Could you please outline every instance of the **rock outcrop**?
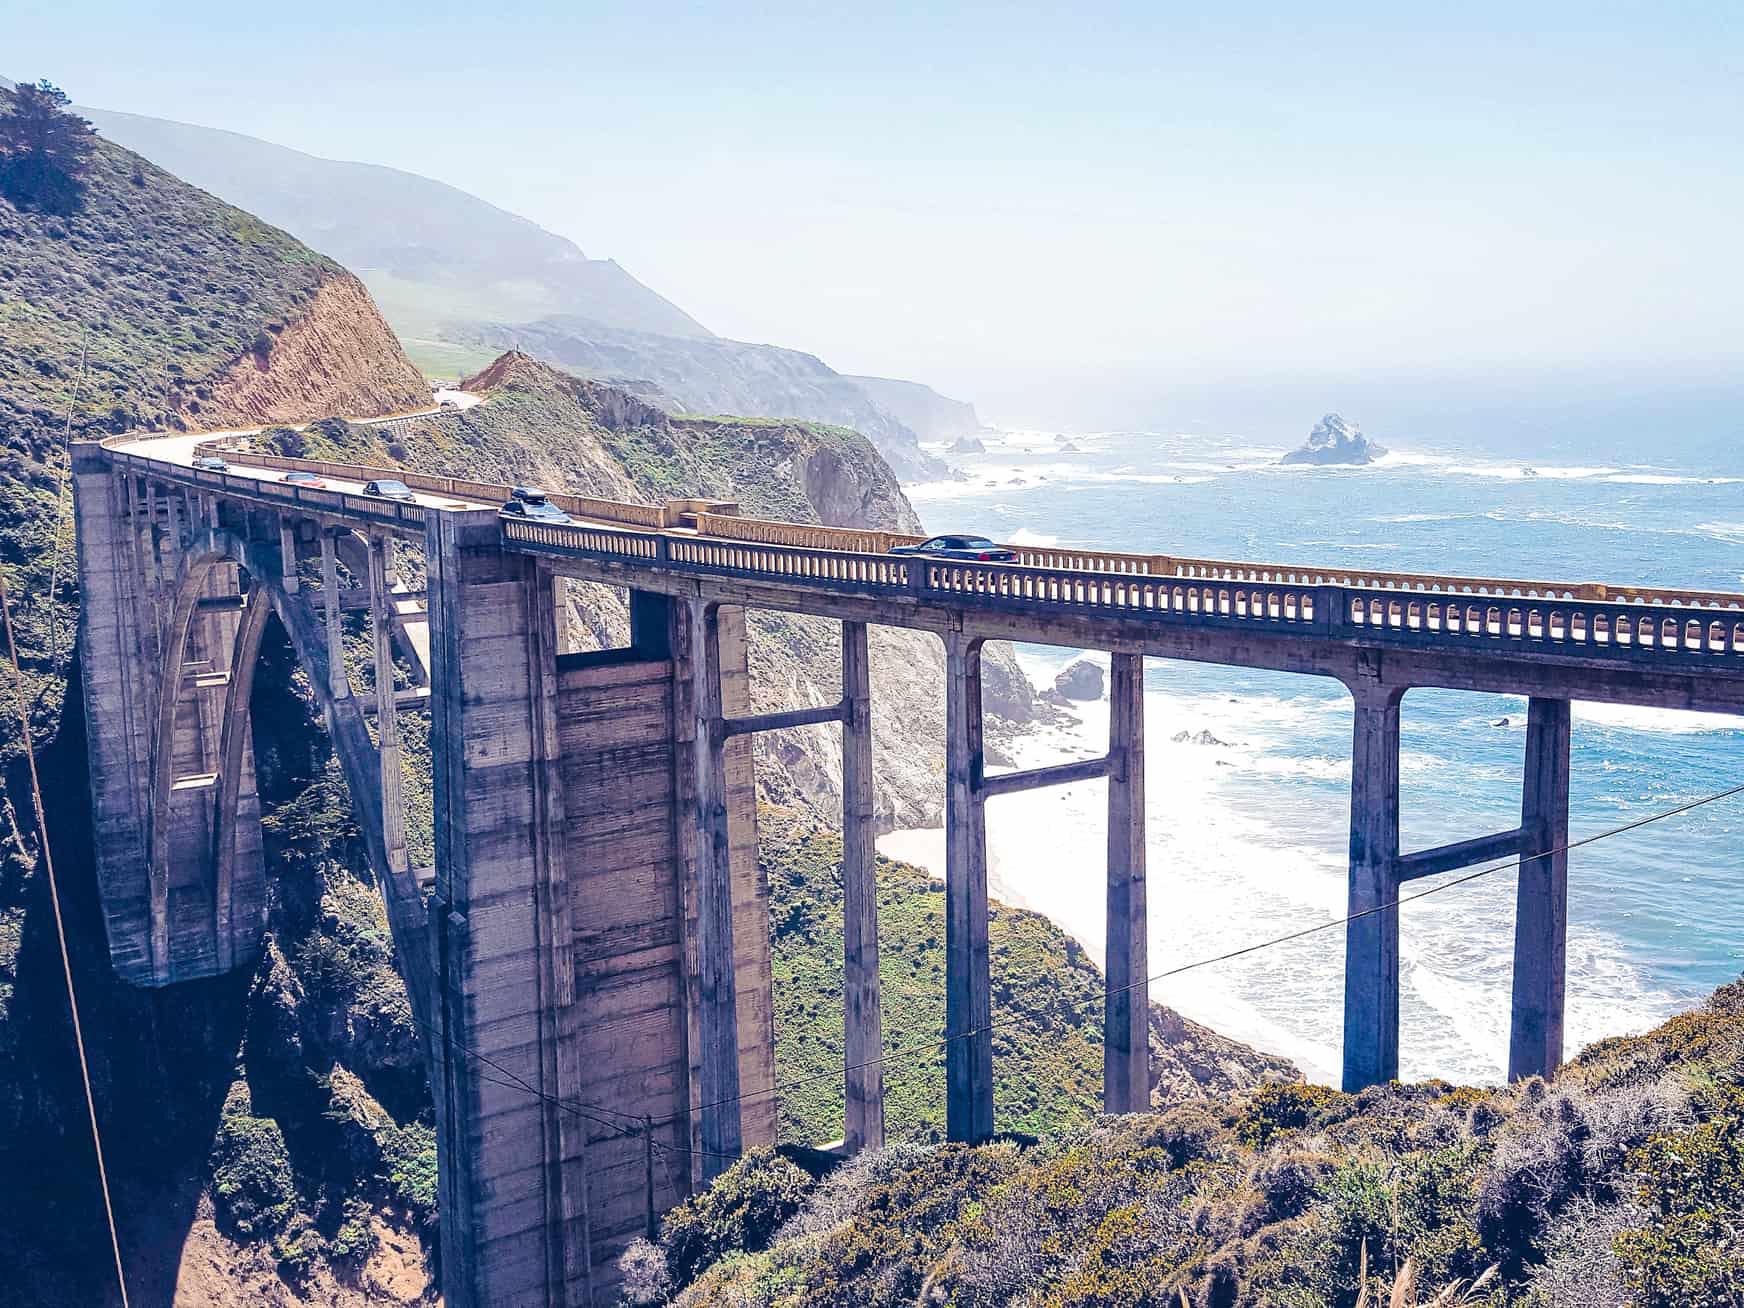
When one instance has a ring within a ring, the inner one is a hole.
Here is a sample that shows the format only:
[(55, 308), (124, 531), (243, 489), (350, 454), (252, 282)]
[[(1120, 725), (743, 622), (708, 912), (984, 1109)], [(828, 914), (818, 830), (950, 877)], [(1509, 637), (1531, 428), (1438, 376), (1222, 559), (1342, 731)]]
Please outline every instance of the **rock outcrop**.
[(183, 410), (188, 426), (207, 430), (333, 415), (376, 416), (427, 407), (432, 400), (429, 385), (408, 359), (362, 283), (349, 272), (337, 271), (319, 286), (303, 312), (284, 325), (272, 324), (210, 385), (211, 397), (200, 404), (197, 413)]
[(1055, 676), (1054, 689), (1064, 699), (1078, 701), (1094, 701), (1103, 698), (1105, 691), (1105, 670), (1098, 664), (1086, 659), (1077, 659)]
[(975, 454), (984, 453), (986, 449), (985, 445), (978, 437), (971, 435), (965, 435), (954, 441), (949, 448), (952, 453), (969, 454)]
[(867, 392), (875, 403), (890, 413), (925, 440), (940, 441), (961, 437), (972, 437), (985, 429), (972, 404), (947, 397), (920, 383), (896, 379), (865, 376), (848, 376), (850, 380)]
[(1303, 445), (1287, 454), (1279, 461), (1284, 464), (1325, 466), (1340, 465), (1368, 465), (1387, 453), (1387, 449), (1366, 437), (1357, 425), (1344, 419), (1336, 413), (1328, 413), (1318, 422)]

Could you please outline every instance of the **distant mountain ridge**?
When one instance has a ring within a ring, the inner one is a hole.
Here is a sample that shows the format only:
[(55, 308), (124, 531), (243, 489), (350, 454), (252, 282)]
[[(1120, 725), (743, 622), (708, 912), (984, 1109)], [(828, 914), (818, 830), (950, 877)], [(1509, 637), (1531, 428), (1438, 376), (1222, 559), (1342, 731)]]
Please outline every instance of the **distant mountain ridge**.
[(852, 427), (870, 437), (904, 480), (937, 479), (947, 466), (919, 449), (919, 439), (945, 439), (940, 427), (964, 421), (956, 409), (973, 410), (914, 383), (843, 376), (804, 352), (723, 339), (609, 259), (590, 259), (571, 241), (450, 185), (391, 167), (326, 159), (230, 131), (111, 110), (79, 107), (104, 136), (144, 155), (190, 183), (266, 220), (356, 272), (414, 360), (433, 376), (458, 376), (484, 366), (505, 346), (519, 346), (565, 368), (620, 382), (675, 410), (816, 421)]
[(378, 276), (454, 289), (501, 312), (581, 311), (619, 325), (681, 337), (708, 337), (709, 330), (610, 260), (589, 259), (573, 242), (445, 183), (386, 166), (326, 159), (234, 132), (103, 109), (80, 108), (104, 135), (149, 157), (165, 169), (293, 233), (372, 282)]
[(930, 480), (948, 474), (947, 466), (921, 449), (916, 432), (885, 408), (857, 380), (835, 372), (814, 356), (795, 350), (718, 338), (685, 339), (626, 330), (581, 317), (562, 314), (527, 323), (450, 324), (454, 337), (496, 350), (520, 349), (572, 372), (613, 381), (670, 411), (711, 415), (728, 414), (776, 419), (819, 421), (854, 429), (871, 440), (903, 481)]

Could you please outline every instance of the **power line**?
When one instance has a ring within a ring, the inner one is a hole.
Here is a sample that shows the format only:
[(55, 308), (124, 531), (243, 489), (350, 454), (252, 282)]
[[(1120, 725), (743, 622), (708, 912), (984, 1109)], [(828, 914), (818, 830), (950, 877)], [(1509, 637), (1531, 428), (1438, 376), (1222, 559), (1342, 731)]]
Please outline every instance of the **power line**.
[[(451, 1040), (445, 1042), (462, 1054), (493, 1067), (512, 1080), (482, 1077), (486, 1082), (522, 1092), (611, 1130), (613, 1134), (590, 1140), (590, 1145), (637, 1137), (654, 1127), (675, 1125), (706, 1109), (753, 1101), (820, 1080), (834, 1080), (850, 1072), (874, 1066), (895, 1064), (913, 1056), (943, 1049), (953, 1043), (1023, 1020), (1022, 1015), (1012, 1014), (958, 1034), (908, 1045), (863, 1062), (793, 1079), (776, 1086), (697, 1106), (653, 1121), (601, 1105), (591, 1105), (543, 1092), (492, 1060)], [(1744, 793), (1744, 784), (1740, 784), (1534, 854), (1514, 857), (1376, 906), (1174, 967), (1111, 992), (1117, 994), (1268, 949), (1363, 919), (1503, 871), (1592, 844)], [(734, 1160), (737, 1155), (655, 1141), (652, 1146), (658, 1151)], [(609, 1113), (634, 1120), (636, 1125), (628, 1130), (594, 1113)]]
[[(1744, 792), (1743, 783), (1532, 855), (1518, 856), (1352, 914), (1322, 922), (1166, 970), (1108, 993), (1121, 994), (1196, 970), (1249, 955), (1379, 914), (1499, 872), (1566, 852), (1676, 816)], [(848, 1072), (896, 1062), (913, 1055), (943, 1049), (956, 1042), (1023, 1020), (1021, 1015), (1011, 1014), (967, 1031), (905, 1046), (864, 1062), (790, 1080), (782, 1085), (712, 1102), (664, 1119), (660, 1124), (668, 1124), (705, 1110), (763, 1098), (801, 1085), (838, 1078)]]
[(129, 1308), (128, 1295), (110, 1189), (104, 1159), (100, 1130), (77, 1000), (66, 931), (62, 912), (32, 739), (23, 679), (14, 636), (9, 596), (0, 570), (0, 604), (24, 750), (29, 769), (34, 810), (61, 955), (74, 1036), (89, 1117), (99, 1179), (123, 1308)]

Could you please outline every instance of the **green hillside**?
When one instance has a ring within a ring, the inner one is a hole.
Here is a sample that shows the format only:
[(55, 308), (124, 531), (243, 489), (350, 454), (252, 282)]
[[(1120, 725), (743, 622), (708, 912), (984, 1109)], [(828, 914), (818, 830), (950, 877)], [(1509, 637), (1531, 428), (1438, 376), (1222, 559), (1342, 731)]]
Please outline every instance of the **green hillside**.
[(1366, 1289), (1366, 1305), (1481, 1304), (1491, 1308), (1735, 1308), (1744, 1298), (1744, 986), (1738, 982), (1647, 1036), (1604, 1041), (1561, 1070), (1558, 1080), (1484, 1091), (1437, 1083), (1379, 1086), (1354, 1096), (1305, 1085), (1273, 1085), (1151, 1114), (1101, 1120), (1033, 1147), (904, 1146), (850, 1165), (820, 1184), (767, 1152), (743, 1162), (666, 1221), (661, 1249), (634, 1249), (631, 1303), (662, 1304), (706, 1265), (715, 1264), (673, 1301), (685, 1308), (728, 1303), (744, 1308), (903, 1308), (914, 1303), (1062, 1308), (1352, 1308)]

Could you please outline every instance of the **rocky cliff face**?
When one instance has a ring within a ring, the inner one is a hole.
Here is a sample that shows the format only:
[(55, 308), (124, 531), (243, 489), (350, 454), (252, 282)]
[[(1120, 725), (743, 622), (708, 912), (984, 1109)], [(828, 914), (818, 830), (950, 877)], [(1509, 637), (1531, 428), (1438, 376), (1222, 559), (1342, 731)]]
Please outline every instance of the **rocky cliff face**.
[(1388, 452), (1385, 448), (1364, 435), (1358, 426), (1335, 413), (1328, 413), (1316, 424), (1304, 445), (1284, 456), (1282, 464), (1301, 464), (1321, 466), (1342, 465), (1367, 465)]
[(340, 269), (321, 282), (303, 310), (287, 323), (271, 323), (231, 365), (207, 381), (210, 396), (195, 413), (182, 410), (189, 427), (214, 429), (342, 414), (371, 417), (429, 406), (430, 387), (404, 353), (361, 281)]
[(851, 380), (867, 392), (874, 402), (894, 416), (923, 439), (929, 441), (953, 441), (973, 436), (985, 429), (972, 404), (947, 397), (923, 384), (898, 379), (864, 376), (849, 376)]

